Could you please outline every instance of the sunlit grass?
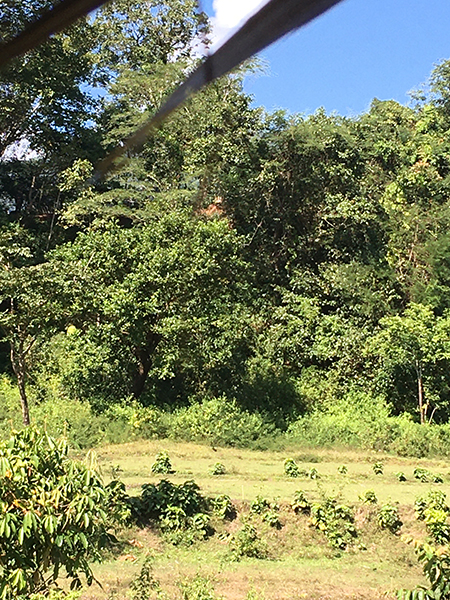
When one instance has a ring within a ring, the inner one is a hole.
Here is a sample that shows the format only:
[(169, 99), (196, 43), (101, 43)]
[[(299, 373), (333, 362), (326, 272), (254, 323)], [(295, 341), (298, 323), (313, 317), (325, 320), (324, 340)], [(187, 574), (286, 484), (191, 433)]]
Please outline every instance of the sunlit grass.
[[(216, 536), (187, 548), (167, 545), (155, 531), (133, 529), (123, 532), (121, 537), (128, 540), (118, 555), (96, 567), (95, 572), (104, 589), (92, 588), (82, 593), (83, 600), (121, 600), (129, 597), (129, 584), (139, 571), (145, 554), (150, 551), (153, 555), (154, 574), (170, 599), (181, 598), (176, 582), (199, 573), (213, 581), (216, 593), (227, 600), (245, 599), (250, 589), (266, 600), (367, 598), (394, 598), (396, 589), (409, 588), (424, 582), (412, 548), (395, 535), (379, 530), (370, 508), (361, 506), (359, 496), (368, 490), (373, 490), (380, 504), (387, 502), (397, 503), (404, 523), (401, 533), (424, 539), (423, 524), (416, 520), (413, 508), (414, 498), (434, 487), (450, 494), (450, 480), (446, 463), (440, 460), (414, 460), (395, 457), (381, 453), (299, 448), (290, 448), (283, 451), (256, 451), (228, 448), (218, 448), (166, 440), (152, 440), (99, 448), (97, 455), (105, 482), (117, 476), (126, 484), (129, 493), (138, 494), (143, 482), (156, 482), (163, 476), (152, 475), (151, 468), (157, 453), (164, 450), (169, 454), (175, 473), (165, 477), (177, 484), (194, 478), (204, 495), (228, 494), (238, 506), (241, 518), (225, 526), (232, 533), (242, 525), (241, 520), (251, 501), (258, 495), (278, 501), (283, 528), (277, 531), (264, 524), (259, 525), (270, 555), (267, 560), (245, 559), (238, 563), (230, 562), (228, 544)], [(295, 490), (303, 490), (311, 501), (318, 501), (323, 494), (340, 496), (341, 501), (355, 507), (358, 538), (354, 548), (338, 553), (330, 548), (322, 533), (310, 528), (307, 516), (295, 516), (290, 506)], [(321, 476), (316, 481), (305, 477), (289, 478), (284, 474), (283, 462), (288, 457), (293, 458), (301, 470), (316, 468)], [(413, 471), (419, 465), (444, 476), (444, 484), (424, 484), (414, 478)], [(226, 474), (218, 476), (210, 475), (210, 469), (218, 461), (226, 467)], [(372, 468), (375, 462), (383, 462), (383, 473), (377, 476)], [(401, 470), (408, 480), (402, 483), (395, 475)], [(345, 474), (338, 471), (344, 464), (347, 468)]]

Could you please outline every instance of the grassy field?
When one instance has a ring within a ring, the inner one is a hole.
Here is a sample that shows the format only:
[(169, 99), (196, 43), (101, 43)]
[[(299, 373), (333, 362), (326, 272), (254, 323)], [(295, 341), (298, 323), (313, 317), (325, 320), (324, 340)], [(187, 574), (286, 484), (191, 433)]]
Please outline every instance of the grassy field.
[[(126, 484), (129, 495), (139, 494), (142, 483), (160, 481), (150, 472), (156, 453), (164, 449), (169, 454), (175, 473), (165, 477), (178, 484), (193, 478), (206, 496), (229, 494), (238, 510), (238, 517), (231, 522), (216, 526), (216, 535), (188, 546), (175, 546), (165, 541), (156, 530), (132, 528), (121, 532), (122, 545), (102, 564), (96, 565), (94, 571), (103, 589), (95, 585), (83, 593), (83, 600), (121, 600), (130, 597), (129, 584), (138, 575), (145, 557), (150, 552), (153, 577), (160, 582), (160, 597), (169, 599), (202, 600), (219, 597), (229, 600), (358, 599), (394, 598), (396, 590), (425, 583), (413, 550), (401, 537), (409, 535), (417, 539), (427, 538), (423, 523), (416, 519), (413, 507), (415, 499), (431, 489), (439, 489), (448, 494), (450, 490), (450, 479), (445, 461), (435, 460), (409, 460), (376, 453), (331, 450), (291, 449), (283, 452), (255, 451), (218, 448), (168, 441), (150, 441), (104, 447), (98, 450), (98, 462), (106, 481), (119, 477)], [(358, 535), (353, 544), (343, 551), (333, 549), (322, 532), (312, 528), (308, 515), (295, 515), (291, 506), (295, 490), (301, 490), (314, 502), (333, 495), (354, 509)], [(266, 559), (246, 558), (236, 562), (230, 559), (229, 539), (249, 519), (257, 529), (266, 550)], [(397, 535), (380, 529), (376, 517), (377, 506), (362, 504), (358, 497), (368, 490), (374, 490), (379, 505), (389, 502), (398, 507), (403, 526)], [(280, 529), (272, 527), (256, 516), (249, 516), (249, 505), (259, 495), (279, 505)], [(302, 470), (316, 469), (321, 477), (315, 480), (304, 477), (290, 478), (284, 474), (283, 462), (288, 457), (293, 458)], [(417, 465), (443, 475), (443, 484), (420, 483), (412, 474)], [(226, 474), (219, 476), (210, 475), (210, 469), (218, 461), (226, 467)], [(208, 596), (203, 585), (201, 592), (195, 588), (196, 577), (210, 582), (211, 590)], [(377, 462), (383, 462), (383, 474), (375, 474), (372, 465)], [(401, 470), (408, 480), (400, 482), (396, 475)], [(346, 474), (338, 471), (344, 464), (347, 468)]]

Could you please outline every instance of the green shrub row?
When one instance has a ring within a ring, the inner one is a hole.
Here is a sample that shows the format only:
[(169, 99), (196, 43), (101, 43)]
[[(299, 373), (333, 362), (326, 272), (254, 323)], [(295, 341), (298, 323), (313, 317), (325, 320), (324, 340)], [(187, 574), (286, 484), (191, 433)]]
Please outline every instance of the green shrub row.
[[(105, 412), (96, 415), (88, 402), (61, 399), (34, 403), (31, 408), (33, 423), (53, 436), (65, 436), (72, 447), (89, 448), (104, 443), (120, 443), (134, 439), (169, 438), (221, 446), (244, 447), (257, 449), (280, 448), (284, 446), (336, 447), (352, 447), (387, 451), (401, 456), (422, 457), (433, 455), (450, 456), (450, 424), (433, 424), (421, 425), (413, 421), (409, 415), (390, 416), (389, 408), (384, 401), (362, 393), (354, 393), (324, 409), (308, 414), (292, 422), (286, 433), (276, 429), (268, 416), (242, 410), (236, 402), (225, 397), (211, 398), (171, 412), (157, 407), (144, 407), (133, 401), (113, 405)], [(18, 390), (5, 376), (0, 381), (0, 439), (8, 439), (12, 430), (21, 428)]]

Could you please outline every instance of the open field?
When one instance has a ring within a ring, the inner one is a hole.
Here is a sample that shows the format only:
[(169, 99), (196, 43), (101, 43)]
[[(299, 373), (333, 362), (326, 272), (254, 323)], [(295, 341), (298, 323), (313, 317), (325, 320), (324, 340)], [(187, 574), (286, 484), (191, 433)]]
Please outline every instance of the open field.
[[(422, 522), (416, 519), (413, 507), (415, 499), (433, 488), (450, 494), (450, 480), (447, 463), (439, 460), (410, 460), (376, 453), (331, 450), (291, 449), (281, 452), (263, 452), (211, 447), (170, 441), (149, 441), (104, 447), (98, 450), (98, 461), (106, 482), (117, 475), (126, 484), (128, 493), (137, 495), (143, 482), (156, 482), (163, 477), (151, 475), (151, 466), (158, 451), (165, 450), (169, 455), (176, 473), (164, 477), (177, 484), (193, 478), (206, 496), (229, 494), (239, 511), (235, 521), (216, 526), (216, 534), (189, 547), (169, 545), (155, 530), (134, 528), (121, 532), (121, 539), (126, 540), (108, 560), (93, 569), (104, 590), (95, 585), (83, 593), (82, 600), (121, 600), (129, 597), (129, 584), (137, 575), (148, 552), (153, 553), (152, 570), (167, 598), (207, 598), (211, 596), (181, 596), (180, 582), (193, 579), (197, 574), (208, 579), (218, 596), (231, 600), (248, 598), (272, 600), (365, 598), (393, 598), (398, 588), (410, 588), (425, 582), (411, 546), (401, 539), (401, 535), (424, 539), (427, 535)], [(310, 501), (317, 502), (327, 496), (337, 496), (341, 502), (353, 507), (358, 535), (353, 544), (342, 552), (331, 548), (323, 533), (311, 527), (308, 516), (294, 514), (291, 505), (295, 491), (302, 489)], [(267, 559), (244, 558), (238, 562), (231, 560), (228, 540), (247, 520), (254, 524), (267, 550)], [(374, 490), (379, 505), (389, 502), (398, 506), (403, 526), (398, 535), (380, 529), (376, 520), (376, 505), (362, 505), (358, 497), (368, 490)], [(257, 516), (249, 516), (249, 505), (259, 495), (279, 505), (280, 529), (271, 527)], [(283, 463), (286, 457), (294, 458), (300, 469), (316, 468), (321, 478), (314, 480), (305, 477), (289, 478), (284, 474)], [(412, 474), (417, 465), (443, 475), (443, 484), (420, 483)], [(212, 476), (208, 471), (218, 461), (226, 467), (226, 475)], [(383, 462), (383, 474), (376, 475), (372, 467), (375, 462)], [(401, 470), (408, 480), (401, 482), (395, 476)], [(345, 474), (337, 470), (344, 465), (348, 468)]]

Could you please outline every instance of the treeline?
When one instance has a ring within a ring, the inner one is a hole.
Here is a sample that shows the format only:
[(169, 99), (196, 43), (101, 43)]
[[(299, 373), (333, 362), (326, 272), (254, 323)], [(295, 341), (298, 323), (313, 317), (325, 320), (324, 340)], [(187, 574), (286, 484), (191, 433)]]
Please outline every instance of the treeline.
[[(191, 99), (135, 152), (128, 152), (126, 165), (101, 183), (90, 179), (96, 163), (151, 115), (197, 61), (199, 40), (206, 44), (209, 24), (193, 0), (150, 2), (116, 0), (34, 52), (16, 60), (0, 73), (0, 326), (3, 338), (0, 368), (18, 382), (24, 424), (29, 422), (29, 403), (57, 405), (64, 401), (88, 402), (94, 414), (129, 405), (174, 410), (223, 397), (245, 414), (259, 413), (264, 422), (283, 430), (304, 415), (335, 415), (366, 416), (366, 421), (406, 414), (419, 423), (447, 422), (450, 410), (450, 60), (435, 66), (427, 89), (417, 93), (411, 107), (375, 99), (367, 113), (348, 119), (320, 110), (308, 117), (254, 108), (241, 83), (247, 70), (259, 68), (256, 62), (215, 83)], [(32, 17), (52, 2), (16, 0), (0, 15), (2, 30), (13, 36)]]

